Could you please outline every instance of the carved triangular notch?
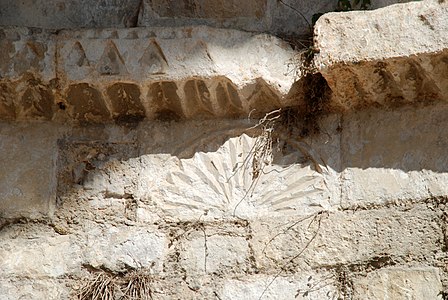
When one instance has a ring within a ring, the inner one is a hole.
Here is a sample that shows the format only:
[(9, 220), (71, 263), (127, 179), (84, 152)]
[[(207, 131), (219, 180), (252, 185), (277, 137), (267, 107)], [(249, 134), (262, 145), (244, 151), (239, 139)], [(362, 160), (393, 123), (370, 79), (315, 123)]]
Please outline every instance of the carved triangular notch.
[(73, 46), (68, 56), (68, 57), (67, 61), (70, 66), (76, 66), (81, 67), (86, 66), (90, 66), (90, 64), (86, 56), (84, 49), (81, 44), (81, 43), (77, 41)]
[(188, 52), (192, 55), (194, 55), (202, 57), (212, 62), (213, 60), (208, 50), (208, 48), (207, 44), (203, 41), (198, 41)]
[(103, 75), (118, 75), (127, 73), (124, 61), (117, 48), (115, 44), (111, 41), (109, 41), (106, 46), (102, 55), (98, 63), (97, 68), (98, 72)]
[(167, 69), (168, 65), (166, 58), (161, 48), (158, 43), (152, 40), (147, 47), (144, 52), (142, 56), (139, 60), (140, 65), (143, 66), (147, 73), (152, 74), (161, 74), (165, 73), (166, 69)]

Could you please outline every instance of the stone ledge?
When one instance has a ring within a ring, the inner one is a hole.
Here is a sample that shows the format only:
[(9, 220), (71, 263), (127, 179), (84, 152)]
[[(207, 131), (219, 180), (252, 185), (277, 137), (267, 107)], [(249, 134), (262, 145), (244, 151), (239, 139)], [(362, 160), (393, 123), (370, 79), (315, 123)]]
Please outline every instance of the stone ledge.
[(432, 0), (391, 6), (385, 9), (367, 12), (328, 13), (320, 18), (315, 27), (315, 43), (319, 52), (314, 61), (333, 92), (331, 107), (343, 111), (370, 106), (397, 107), (405, 104), (448, 100), (448, 35), (448, 4)]
[(0, 97), (0, 118), (12, 120), (42, 119), (47, 120), (63, 120), (72, 119), (80, 122), (137, 121), (147, 117), (151, 119), (202, 119), (222, 117), (244, 117), (254, 110), (259, 114), (288, 105), (287, 95), (294, 80), (288, 73), (288, 63), (294, 58), (295, 52), (283, 40), (267, 35), (204, 27), (135, 29), (111, 29), (52, 32), (43, 30), (34, 31), (30, 29), (6, 27), (1, 30), (1, 44), (10, 50), (0, 58), (0, 88), (3, 93)]

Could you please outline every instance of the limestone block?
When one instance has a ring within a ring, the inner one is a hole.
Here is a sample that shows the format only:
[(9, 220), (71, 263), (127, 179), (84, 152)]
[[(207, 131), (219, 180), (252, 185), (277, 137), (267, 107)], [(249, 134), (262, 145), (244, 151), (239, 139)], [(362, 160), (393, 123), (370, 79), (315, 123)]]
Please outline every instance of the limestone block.
[(220, 0), (181, 1), (154, 1), (144, 0), (142, 14), (139, 16), (138, 25), (144, 27), (160, 26), (169, 27), (191, 25), (207, 25), (220, 28), (230, 28), (249, 31), (266, 32), (270, 32), (270, 0), (258, 0), (240, 1), (232, 0), (228, 1)]
[(239, 273), (247, 269), (248, 265), (249, 247), (243, 228), (224, 226), (216, 228), (211, 228), (205, 227), (189, 234), (187, 240), (183, 242), (182, 248), (185, 250), (180, 253), (180, 265), (186, 272), (187, 276), (194, 278), (203, 274), (220, 274)]
[(155, 273), (161, 272), (162, 266), (166, 251), (166, 240), (164, 235), (148, 228), (143, 228), (120, 226), (104, 226), (103, 228), (99, 227), (91, 227), (86, 231), (85, 238), (86, 244), (83, 248), (83, 263), (95, 268), (100, 268), (109, 270), (113, 272), (122, 272), (126, 270), (145, 268), (150, 270)]
[(447, 79), (448, 68), (447, 59), (448, 39), (446, 33), (448, 29), (448, 3), (441, 1), (431, 0), (396, 5), (368, 12), (329, 13), (321, 17), (315, 27), (315, 45), (319, 52), (315, 58), (315, 63), (327, 81), (333, 93), (333, 105), (335, 109), (345, 110), (372, 105), (392, 107), (403, 104), (447, 100), (448, 83)]
[(64, 31), (58, 35), (58, 75), (61, 79), (61, 87), (70, 117), (80, 121), (100, 122), (112, 118), (119, 121), (140, 120), (146, 116), (157, 119), (179, 119), (246, 116), (252, 110), (259, 114), (287, 104), (291, 100), (284, 99), (294, 80), (291, 76), (287, 76), (288, 62), (294, 56), (294, 51), (284, 42), (271, 36), (203, 27), (183, 27), (185, 28), (110, 29), (75, 31)]
[(42, 299), (56, 300), (65, 299), (69, 299), (70, 289), (65, 284), (66, 280), (50, 279), (41, 279), (18, 277), (10, 277), (6, 278), (0, 278), (0, 300), (12, 300), (21, 299), (25, 300)]
[(51, 213), (54, 207), (56, 194), (56, 179), (57, 139), (61, 130), (50, 124), (45, 123), (41, 123), (37, 126), (30, 124), (11, 125), (3, 122), (0, 126), (0, 164), (2, 170), (0, 173), (0, 211), (6, 216), (12, 217), (21, 215), (37, 217), (43, 215)]
[(80, 258), (81, 250), (80, 246), (75, 244), (69, 235), (59, 236), (44, 236), (23, 237), (14, 239), (7, 239), (3, 241), (0, 250), (0, 282), (5, 278), (11, 277), (30, 278), (55, 278), (78, 272), (81, 262)]
[(442, 295), (439, 293), (443, 290), (438, 268), (425, 267), (427, 268), (393, 268), (380, 270), (369, 274), (365, 277), (359, 277), (354, 281), (355, 292), (354, 299), (367, 299), (365, 300), (382, 299), (442, 299)]
[(446, 133), (448, 129), (445, 121), (448, 110), (446, 103), (433, 106), (416, 108), (410, 107), (385, 112), (377, 110), (364, 111), (344, 117), (342, 136), (342, 205), (346, 207), (359, 205), (382, 204), (400, 200), (409, 200), (422, 199), (433, 196), (443, 196), (447, 194), (446, 183), (448, 179), (448, 160), (446, 154)]
[(64, 1), (56, 0), (32, 1), (34, 0), (16, 1), (0, 0), (0, 25), (7, 25), (46, 28), (56, 29), (69, 28), (98, 27), (132, 27), (136, 26), (140, 4), (140, 0), (110, 0), (94, 2), (86, 0)]
[(433, 210), (429, 205), (423, 203), (418, 205), (400, 206), (372, 210), (337, 212), (324, 213), (300, 218), (290, 218), (264, 219), (251, 222), (252, 237), (251, 244), (257, 264), (259, 269), (283, 268), (287, 271), (308, 270), (308, 268), (335, 268), (343, 266), (356, 271), (368, 271), (409, 262), (418, 263), (433, 264), (439, 255), (443, 255), (440, 241), (444, 239), (439, 221), (440, 213)]
[[(106, 0), (98, 2), (93, 2), (86, 0), (63, 1), (59, 0), (37, 1), (27, 0), (18, 2), (16, 1), (0, 0), (0, 26), (19, 26), (54, 29), (92, 28), (155, 27), (173, 27), (189, 25), (206, 25), (223, 28), (230, 28), (248, 31), (265, 32), (283, 35), (298, 35), (309, 34), (309, 27), (313, 14), (335, 11), (338, 1), (326, 0), (316, 1), (311, 3), (305, 0), (290, 0), (282, 2), (275, 0), (248, 0), (244, 1), (230, 0), (197, 0), (193, 1), (133, 0)], [(408, 2), (401, 0), (378, 0), (373, 2), (371, 8), (377, 8), (399, 2)]]
[(255, 299), (320, 299), (337, 299), (338, 293), (330, 274), (318, 273), (311, 271), (309, 273), (288, 277), (280, 276), (275, 279), (271, 276), (261, 275), (249, 276), (239, 279), (229, 279), (224, 282), (222, 290), (220, 293), (220, 299)]
[[(310, 35), (312, 18), (314, 14), (330, 12), (337, 10), (337, 1), (325, 0), (311, 2), (302, 0), (279, 1), (275, 0), (226, 1), (220, 0), (206, 1), (202, 0), (196, 1), (165, 1), (159, 0), (155, 1), (145, 0), (143, 4), (143, 9), (138, 21), (139, 26), (147, 27), (156, 26), (203, 25), (204, 24), (215, 27), (236, 29), (260, 32), (268, 32), (276, 35), (285, 36), (297, 35), (302, 36)], [(387, 0), (383, 1), (372, 1), (372, 9), (389, 5), (395, 3), (409, 1)]]

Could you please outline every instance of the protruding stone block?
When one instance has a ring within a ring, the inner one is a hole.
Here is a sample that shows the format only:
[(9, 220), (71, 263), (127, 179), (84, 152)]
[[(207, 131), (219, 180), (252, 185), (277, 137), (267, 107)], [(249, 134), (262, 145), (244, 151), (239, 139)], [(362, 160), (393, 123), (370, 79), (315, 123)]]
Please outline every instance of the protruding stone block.
[(137, 122), (145, 118), (146, 114), (143, 106), (141, 100), (140, 89), (137, 85), (129, 83), (115, 83), (107, 88), (107, 94), (112, 107), (112, 117), (119, 122)]
[(90, 85), (86, 83), (78, 83), (70, 86), (67, 91), (66, 98), (69, 105), (69, 115), (76, 120), (83, 122), (103, 122), (108, 120), (110, 115), (108, 108), (106, 106), (101, 93), (96, 89)]
[(168, 81), (160, 82), (154, 83), (150, 85), (147, 98), (150, 106), (150, 113), (155, 119), (166, 120), (178, 120), (183, 119), (184, 115), (181, 101), (177, 93), (177, 87), (176, 83)]
[[(58, 71), (62, 87), (70, 86), (68, 102), (73, 105), (74, 97), (74, 87), (87, 82), (98, 89), (98, 93), (91, 91), (91, 95), (103, 96), (107, 107), (111, 106), (113, 119), (125, 115), (145, 116), (145, 109), (149, 118), (164, 119), (194, 119), (218, 117), (231, 117), (248, 115), (249, 111), (255, 108), (261, 113), (289, 104), (285, 98), (294, 80), (286, 74), (288, 70), (288, 63), (293, 57), (295, 52), (285, 43), (271, 36), (203, 27), (182, 27), (184, 28), (116, 29), (65, 31), (58, 35)], [(128, 100), (117, 100), (118, 85), (133, 90), (125, 93), (135, 99), (140, 99), (142, 103), (135, 102), (125, 109), (122, 104)], [(273, 59), (259, 60), (258, 53)], [(102, 102), (92, 99), (92, 103)], [(107, 90), (103, 95), (104, 85)], [(91, 114), (98, 115), (98, 111)]]
[(333, 93), (332, 105), (334, 109), (347, 110), (369, 106), (380, 106), (393, 107), (405, 104), (448, 100), (448, 65), (447, 61), (448, 53), (448, 4), (443, 1), (430, 0), (405, 4), (400, 4), (368, 12), (329, 13), (321, 17), (315, 25), (315, 46), (319, 51), (314, 60), (317, 66), (327, 81)]

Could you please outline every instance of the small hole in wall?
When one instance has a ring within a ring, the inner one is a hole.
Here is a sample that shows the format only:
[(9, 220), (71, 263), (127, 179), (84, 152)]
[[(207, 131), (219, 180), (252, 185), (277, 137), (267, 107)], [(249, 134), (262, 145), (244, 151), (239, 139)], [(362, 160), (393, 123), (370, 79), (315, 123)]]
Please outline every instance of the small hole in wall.
[(64, 110), (66, 109), (66, 107), (64, 103), (62, 102), (58, 102), (57, 104), (59, 108), (59, 109)]

